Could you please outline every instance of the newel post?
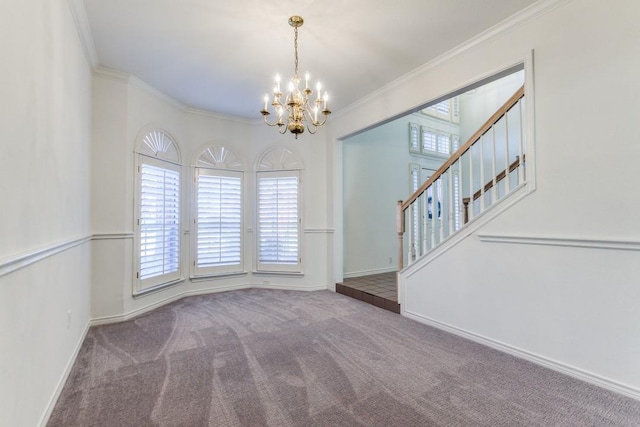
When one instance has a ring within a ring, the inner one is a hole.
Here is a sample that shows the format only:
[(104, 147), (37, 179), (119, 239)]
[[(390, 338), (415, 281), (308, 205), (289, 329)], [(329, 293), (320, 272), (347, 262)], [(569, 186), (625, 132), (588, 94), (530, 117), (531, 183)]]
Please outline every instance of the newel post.
[(398, 236), (398, 271), (402, 270), (403, 266), (403, 235), (405, 231), (405, 218), (404, 213), (402, 207), (402, 200), (398, 200), (397, 204), (396, 213), (396, 229)]

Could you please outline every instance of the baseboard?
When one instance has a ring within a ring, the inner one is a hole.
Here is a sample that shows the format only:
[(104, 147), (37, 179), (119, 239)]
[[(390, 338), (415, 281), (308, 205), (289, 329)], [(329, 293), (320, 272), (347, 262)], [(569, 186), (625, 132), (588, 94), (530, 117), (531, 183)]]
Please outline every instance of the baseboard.
[(303, 286), (270, 284), (271, 285), (239, 284), (218, 286), (214, 288), (187, 290), (180, 293), (120, 315), (105, 316), (91, 319), (90, 326), (95, 326), (126, 321), (145, 313), (153, 310), (186, 297), (210, 294), (214, 293), (237, 290), (254, 288), (282, 290), (308, 291), (327, 290), (328, 286), (320, 285), (308, 287)]
[(583, 370), (518, 348), (466, 330), (414, 313), (405, 309), (403, 304), (401, 314), (406, 317), (419, 322), (470, 340), (487, 346), (503, 352), (529, 361), (547, 368), (575, 378), (636, 400), (640, 400), (640, 389), (635, 388), (600, 376)]
[(393, 272), (397, 272), (397, 266), (374, 269), (358, 271), (345, 273), (343, 274), (343, 278), (352, 278), (364, 276), (369, 275), (386, 273)]
[(60, 395), (69, 376), (84, 341), (91, 325), (90, 320), (86, 325), (69, 360), (66, 365), (61, 377), (57, 384), (53, 394), (50, 399), (46, 409), (39, 421), (37, 425), (43, 427), (47, 424)]

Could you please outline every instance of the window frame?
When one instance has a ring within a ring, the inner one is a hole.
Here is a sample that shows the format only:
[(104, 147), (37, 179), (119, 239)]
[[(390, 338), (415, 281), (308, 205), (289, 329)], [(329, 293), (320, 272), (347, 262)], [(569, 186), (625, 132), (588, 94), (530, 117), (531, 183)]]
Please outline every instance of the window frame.
[[(244, 214), (245, 178), (243, 170), (231, 169), (224, 169), (196, 166), (193, 169), (192, 208), (191, 223), (193, 227), (191, 243), (191, 272), (190, 277), (195, 279), (202, 278), (220, 276), (239, 274), (244, 273), (244, 254), (245, 250), (244, 239)], [(240, 228), (239, 232), (240, 254), (240, 258), (238, 263), (214, 266), (204, 266), (200, 267), (198, 264), (198, 210), (199, 196), (198, 187), (199, 179), (201, 175), (239, 178), (240, 184)]]
[[(303, 257), (304, 240), (303, 237), (303, 198), (302, 171), (298, 169), (289, 169), (279, 170), (276, 169), (272, 170), (260, 170), (256, 171), (255, 203), (255, 264), (256, 272), (262, 273), (304, 274)], [(295, 177), (297, 180), (297, 195), (296, 199), (297, 207), (297, 226), (296, 230), (297, 238), (297, 263), (294, 264), (261, 262), (260, 240), (261, 236), (260, 209), (260, 179), (265, 177)]]

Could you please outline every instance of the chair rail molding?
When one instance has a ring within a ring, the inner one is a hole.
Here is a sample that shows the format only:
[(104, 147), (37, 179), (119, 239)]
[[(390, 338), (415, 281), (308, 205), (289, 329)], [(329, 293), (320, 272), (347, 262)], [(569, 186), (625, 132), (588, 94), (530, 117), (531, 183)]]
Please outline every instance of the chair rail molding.
[(640, 241), (622, 240), (606, 239), (594, 237), (590, 238), (562, 237), (556, 236), (537, 236), (515, 235), (507, 235), (482, 233), (477, 235), (480, 241), (490, 243), (501, 243), (514, 244), (535, 245), (573, 247), (599, 249), (606, 249), (640, 251)]
[(57, 254), (61, 253), (92, 240), (92, 235), (85, 236), (76, 238), (53, 244), (49, 246), (22, 254), (12, 258), (0, 259), (0, 277), (4, 276), (18, 270), (26, 267)]

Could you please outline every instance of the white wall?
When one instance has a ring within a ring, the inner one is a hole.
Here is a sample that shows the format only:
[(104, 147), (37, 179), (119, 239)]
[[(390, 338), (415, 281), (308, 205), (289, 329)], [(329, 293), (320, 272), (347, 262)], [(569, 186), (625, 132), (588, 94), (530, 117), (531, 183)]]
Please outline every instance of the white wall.
[(91, 72), (66, 1), (9, 1), (0, 3), (0, 50), (3, 56), (0, 71), (0, 91), (2, 98), (0, 121), (3, 137), (0, 147), (0, 293), (0, 426), (33, 426), (43, 420), (87, 327), (89, 318), (90, 238), (91, 88)]
[[(300, 289), (326, 289), (329, 279), (327, 256), (329, 242), (332, 232), (327, 226), (326, 153), (321, 134), (310, 138), (306, 133), (296, 141), (291, 134), (281, 135), (274, 129), (248, 121), (187, 109), (134, 77), (102, 69), (94, 77), (94, 146), (93, 203), (94, 225), (98, 239), (93, 241), (93, 269), (92, 316), (100, 321), (119, 320), (184, 295), (252, 286), (261, 286)], [(141, 133), (152, 128), (164, 129), (176, 139), (183, 162), (183, 237), (182, 242), (183, 282), (160, 291), (137, 298), (132, 297), (133, 266), (134, 196), (134, 146)], [(206, 145), (225, 145), (245, 161), (245, 236), (244, 241), (245, 275), (224, 277), (193, 281), (189, 279), (190, 252), (191, 166), (192, 162)], [(254, 273), (255, 164), (266, 149), (277, 145), (286, 146), (298, 153), (304, 164), (303, 182), (304, 214), (303, 254), (304, 276), (264, 275)]]
[(521, 70), (460, 95), (459, 100), (460, 122), (460, 136), (461, 144), (465, 143), (524, 83), (524, 70)]
[[(535, 85), (535, 148), (530, 140), (528, 155), (535, 155), (535, 191), (491, 221), (481, 224), (474, 233), (428, 262), (403, 272), (402, 305), (405, 315), (446, 328), (502, 348), (640, 398), (640, 311), (636, 308), (640, 297), (640, 254), (640, 229), (637, 224), (640, 199), (637, 195), (637, 160), (640, 156), (635, 124), (640, 113), (638, 76), (640, 72), (640, 25), (640, 8), (635, 0), (622, 0), (611, 4), (595, 0), (556, 2), (553, 7), (503, 31), (489, 33), (384, 89), (336, 118), (331, 129), (335, 139), (386, 118), (522, 61), (534, 49), (534, 76), (526, 75)], [(549, 5), (546, 1), (534, 7)], [(513, 241), (505, 244), (505, 236)]]

